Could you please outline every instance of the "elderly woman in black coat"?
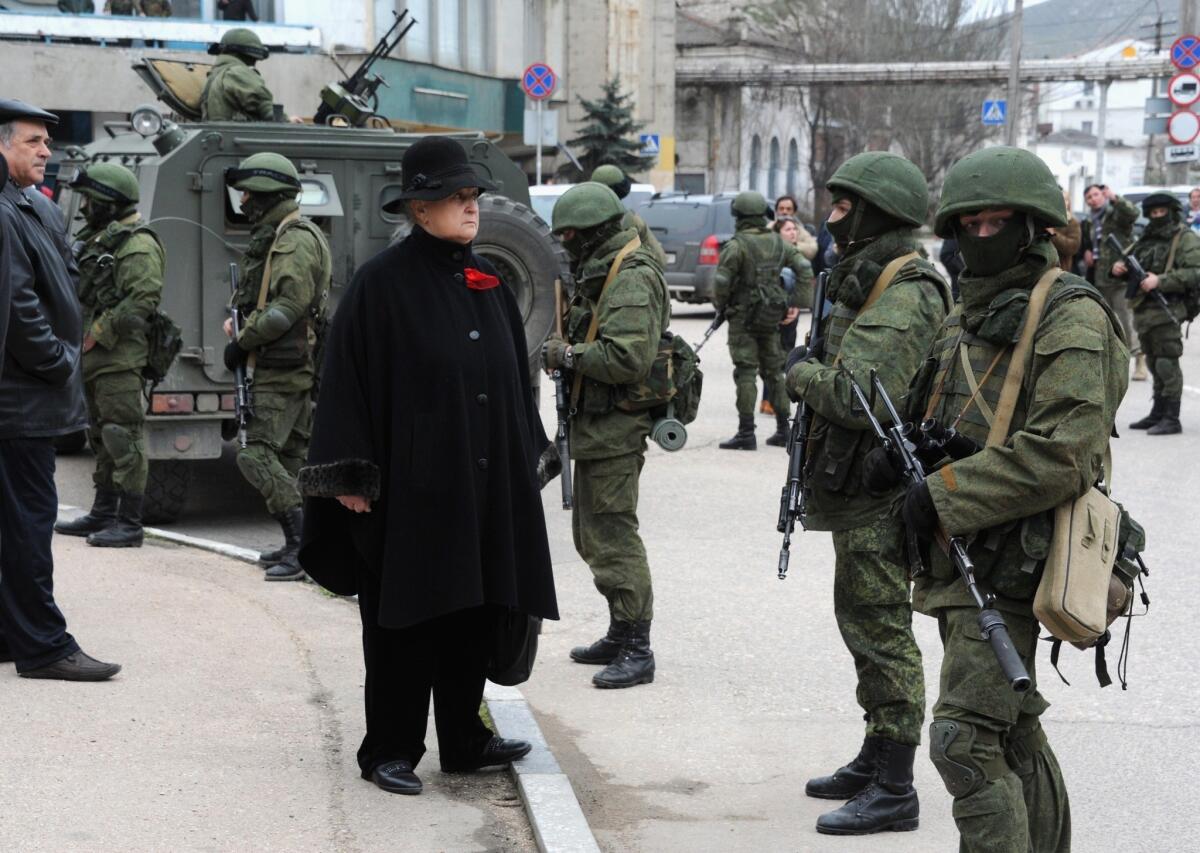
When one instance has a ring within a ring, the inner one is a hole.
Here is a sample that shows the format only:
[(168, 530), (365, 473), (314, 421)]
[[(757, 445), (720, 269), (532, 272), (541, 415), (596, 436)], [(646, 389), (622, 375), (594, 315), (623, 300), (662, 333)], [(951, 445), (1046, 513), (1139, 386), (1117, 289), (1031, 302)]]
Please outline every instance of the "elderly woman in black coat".
[(337, 594), (358, 594), (366, 669), (366, 733), (357, 755), (363, 777), (392, 793), (420, 793), (422, 783), (413, 772), (423, 754), (431, 691), (442, 770), (465, 771), (506, 764), (531, 750), (528, 742), (500, 739), (477, 715), (498, 619), (513, 610), (545, 618), (558, 618), (537, 468), (548, 442), (533, 401), (522, 320), (515, 299), (488, 262), (471, 251), (479, 226), (478, 195), (495, 187), (475, 173), (458, 141), (428, 136), (403, 155), (401, 200), (415, 224), (410, 235), (361, 266), (339, 304), (327, 344), (308, 464), (299, 477), (306, 501), (301, 564), (316, 581)]

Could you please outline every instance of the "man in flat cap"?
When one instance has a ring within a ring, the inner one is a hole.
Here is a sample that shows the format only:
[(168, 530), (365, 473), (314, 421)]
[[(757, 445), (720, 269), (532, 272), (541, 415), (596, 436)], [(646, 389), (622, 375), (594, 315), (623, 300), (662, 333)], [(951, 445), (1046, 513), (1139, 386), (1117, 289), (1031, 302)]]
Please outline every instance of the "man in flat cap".
[(84, 653), (66, 628), (65, 618), (54, 601), (51, 541), (58, 505), (55, 481), (54, 437), (79, 431), (87, 426), (81, 371), (82, 316), (75, 289), (76, 266), (67, 242), (64, 219), (54, 203), (31, 187), (42, 182), (50, 155), (48, 126), (57, 125), (57, 116), (19, 101), (0, 99), (0, 149), (9, 173), (0, 190), (0, 218), (4, 237), (3, 274), (9, 281), (9, 313), (0, 376), (0, 661), (13, 661), (21, 677), (84, 681), (104, 681), (119, 672), (120, 665), (98, 661)]

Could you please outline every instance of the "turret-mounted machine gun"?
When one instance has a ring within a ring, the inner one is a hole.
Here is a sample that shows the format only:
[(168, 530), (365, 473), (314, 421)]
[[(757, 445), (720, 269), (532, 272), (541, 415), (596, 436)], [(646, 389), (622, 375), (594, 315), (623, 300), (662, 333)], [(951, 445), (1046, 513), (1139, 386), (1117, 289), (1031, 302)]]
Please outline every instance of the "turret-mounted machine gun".
[[(364, 127), (373, 126), (387, 126), (387, 120), (378, 114), (378, 99), (377, 90), (380, 85), (389, 85), (379, 74), (370, 74), (373, 64), (389, 55), (417, 22), (406, 9), (398, 14), (394, 12), (395, 20), (392, 26), (354, 72), (346, 79), (339, 83), (331, 83), (323, 87), (320, 94), (321, 102), (314, 116), (314, 123), (320, 125)], [(403, 29), (396, 33), (403, 23)]]

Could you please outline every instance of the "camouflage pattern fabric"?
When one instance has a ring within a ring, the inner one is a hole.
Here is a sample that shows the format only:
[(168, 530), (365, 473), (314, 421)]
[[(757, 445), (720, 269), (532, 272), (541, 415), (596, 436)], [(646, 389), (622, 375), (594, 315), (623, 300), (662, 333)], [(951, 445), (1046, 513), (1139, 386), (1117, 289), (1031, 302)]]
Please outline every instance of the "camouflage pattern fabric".
[(141, 0), (141, 7), (144, 15), (148, 17), (172, 17), (172, 10), (170, 0)]
[(913, 635), (907, 570), (902, 564), (903, 528), (898, 518), (886, 515), (869, 524), (832, 533), (836, 557), (834, 577), (834, 609), (840, 633), (853, 658), (858, 678), (856, 697), (867, 718), (866, 734), (879, 736), (910, 745), (919, 745), (925, 704), (921, 653)]
[(301, 505), (302, 501), (297, 485), (297, 476), (307, 457), (312, 425), (312, 403), (307, 390), (288, 394), (255, 389), (253, 397), (254, 415), (247, 428), (247, 447), (238, 451), (237, 464), (244, 477), (264, 498), (268, 512), (276, 515)]
[(272, 121), (274, 116), (273, 96), (258, 71), (238, 56), (231, 54), (221, 54), (217, 59), (205, 82), (200, 98), (202, 121)]
[(1119, 259), (1113, 249), (1107, 245), (1107, 236), (1111, 234), (1116, 237), (1122, 246), (1128, 246), (1133, 240), (1133, 227), (1140, 214), (1138, 207), (1122, 197), (1118, 197), (1108, 203), (1101, 220), (1100, 234), (1095, 234), (1090, 213), (1082, 223), (1083, 230), (1090, 234), (1094, 257), (1094, 284), (1107, 294), (1106, 288), (1121, 286), (1119, 299), (1123, 299), (1124, 280), (1112, 275), (1111, 268)]
[(975, 608), (947, 608), (938, 613), (939, 628), (945, 652), (930, 734), (930, 756), (954, 797), (952, 812), (960, 834), (961, 853), (1069, 853), (1071, 837), (1070, 807), (1062, 772), (1039, 719), (1049, 705), (1036, 688), (1036, 650), (1039, 625), (1032, 617), (1005, 616), (1012, 641), (1035, 685), (1023, 694), (1013, 691), (999, 670), (989, 643), (980, 634)]
[(99, 487), (119, 490), (127, 494), (144, 495), (147, 478), (148, 464), (144, 440), (145, 398), (143, 394), (143, 380), (139, 373), (126, 371), (96, 375), (84, 383), (85, 397), (90, 419), (88, 434), (95, 457), (94, 484)]
[[(1180, 364), (1180, 359), (1183, 354), (1183, 337), (1179, 326), (1158, 324), (1142, 332), (1139, 338), (1148, 369), (1152, 376), (1154, 396), (1167, 400), (1181, 400), (1185, 379)], [(1153, 309), (1161, 313), (1161, 307)]]
[(105, 14), (117, 16), (132, 16), (135, 11), (135, 0), (110, 0), (105, 6)]
[(753, 416), (758, 396), (756, 376), (761, 376), (769, 391), (769, 399), (776, 413), (786, 416), (790, 414), (791, 406), (783, 381), (783, 370), (785, 355), (782, 351), (778, 331), (764, 333), (748, 331), (737, 317), (728, 321), (728, 345), (734, 365), (733, 376), (736, 389), (736, 407), (740, 418)]
[(644, 247), (652, 254), (661, 267), (665, 269), (667, 262), (666, 254), (658, 240), (643, 219), (636, 212), (628, 211), (622, 221), (622, 228), (627, 229), (631, 228), (635, 229)]
[(591, 570), (596, 588), (606, 598), (612, 619), (628, 622), (649, 621), (653, 618), (653, 595), (650, 570), (643, 542), (638, 532), (638, 481), (644, 461), (644, 452), (635, 452), (605, 459), (577, 461), (575, 468), (572, 532), (576, 549)]
[(1129, 301), (1125, 297), (1125, 283), (1106, 285), (1097, 287), (1106, 302), (1118, 319), (1127, 342), (1129, 342), (1131, 351), (1136, 352), (1141, 348), (1140, 340), (1136, 334)]

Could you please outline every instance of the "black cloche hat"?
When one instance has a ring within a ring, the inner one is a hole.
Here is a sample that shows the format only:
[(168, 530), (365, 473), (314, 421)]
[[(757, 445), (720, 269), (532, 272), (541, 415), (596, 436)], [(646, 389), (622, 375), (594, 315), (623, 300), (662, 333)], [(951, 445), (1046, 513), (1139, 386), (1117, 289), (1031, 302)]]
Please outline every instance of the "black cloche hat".
[(384, 205), (384, 210), (391, 213), (399, 212), (406, 200), (437, 200), (445, 198), (462, 189), (476, 187), (482, 192), (493, 191), (497, 189), (495, 184), (479, 176), (471, 165), (461, 144), (453, 139), (442, 136), (430, 136), (417, 141), (403, 155), (401, 174), (402, 192), (391, 201)]
[(16, 99), (6, 99), (0, 98), (0, 123), (5, 123), (16, 120), (22, 120), (39, 121), (49, 125), (57, 125), (59, 120), (57, 115), (41, 109)]

